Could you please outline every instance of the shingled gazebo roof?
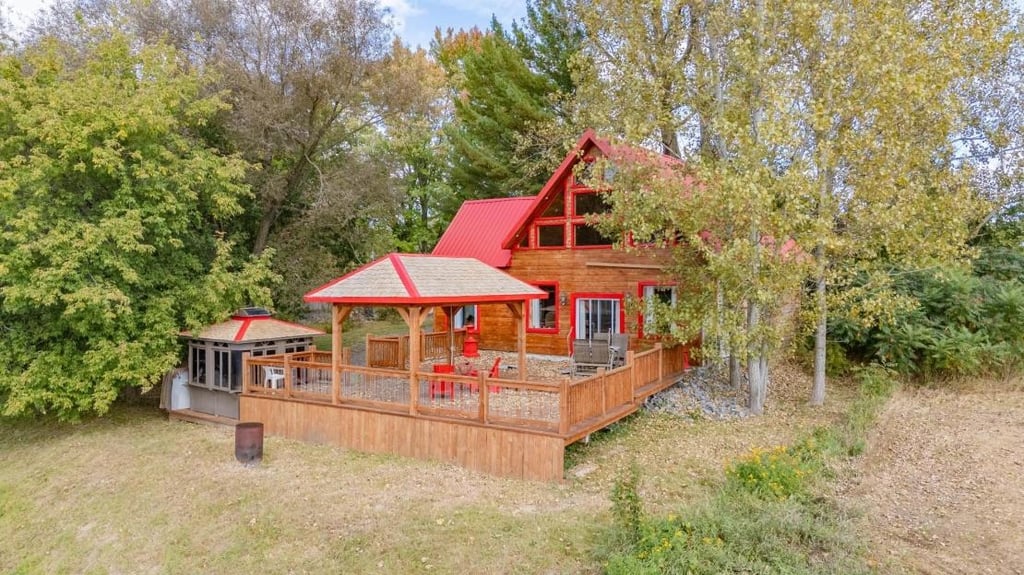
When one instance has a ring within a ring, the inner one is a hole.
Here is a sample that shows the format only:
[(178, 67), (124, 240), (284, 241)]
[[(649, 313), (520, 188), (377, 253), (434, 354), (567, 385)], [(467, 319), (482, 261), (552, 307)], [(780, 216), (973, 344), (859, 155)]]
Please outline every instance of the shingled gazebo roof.
[(476, 259), (413, 254), (400, 254), (392, 253), (311, 291), (305, 295), (304, 301), (372, 305), (433, 305), (450, 303), (512, 302), (547, 297), (546, 293)]
[(273, 318), (269, 312), (259, 309), (260, 313), (245, 313), (251, 310), (259, 308), (245, 308), (234, 315), (226, 321), (206, 327), (197, 333), (181, 332), (182, 336), (206, 340), (236, 343), (244, 343), (301, 337), (307, 337), (325, 334), (322, 331), (299, 324), (284, 321)]

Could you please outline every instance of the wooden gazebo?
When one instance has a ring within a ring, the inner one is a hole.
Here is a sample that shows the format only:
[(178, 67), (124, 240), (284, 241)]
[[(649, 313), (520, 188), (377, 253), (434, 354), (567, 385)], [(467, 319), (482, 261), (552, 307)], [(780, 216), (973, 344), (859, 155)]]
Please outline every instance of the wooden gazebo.
[[(519, 379), (526, 379), (526, 340), (525, 301), (546, 297), (546, 293), (476, 259), (392, 253), (306, 294), (307, 303), (332, 303), (332, 385), (336, 386), (342, 360), (342, 325), (354, 306), (383, 306), (395, 308), (409, 327), (410, 409), (415, 414), (417, 381), (416, 368), (421, 360), (421, 330), (428, 308), (468, 304), (491, 303), (505, 303), (516, 319), (518, 366)], [(449, 348), (449, 363), (453, 359)]]

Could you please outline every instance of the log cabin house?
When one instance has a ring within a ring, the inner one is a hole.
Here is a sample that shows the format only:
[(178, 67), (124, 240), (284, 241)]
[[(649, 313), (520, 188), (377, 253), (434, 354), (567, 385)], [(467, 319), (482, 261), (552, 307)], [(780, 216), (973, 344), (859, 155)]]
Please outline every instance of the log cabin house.
[[(571, 338), (590, 338), (605, 331), (643, 336), (644, 317), (627, 315), (626, 300), (629, 295), (674, 301), (676, 289), (662, 272), (664, 260), (612, 250), (612, 243), (584, 220), (607, 209), (600, 195), (576, 182), (576, 166), (613, 150), (588, 131), (536, 197), (466, 202), (432, 255), (390, 254), (308, 293), (305, 301), (331, 304), (331, 352), (310, 349), (258, 356), (250, 352), (242, 354), (240, 420), (265, 424), (267, 433), (355, 449), (446, 461), (497, 475), (544, 481), (563, 480), (565, 447), (635, 412), (650, 396), (674, 384), (689, 365), (685, 346), (626, 351), (624, 362), (582, 378), (562, 376), (557, 381), (530, 377), (527, 353), (567, 355)], [(389, 358), (385, 365), (372, 365), (368, 338), (367, 365), (355, 365), (342, 342), (343, 322), (354, 306), (393, 306), (410, 329), (406, 337), (383, 338), (375, 344)], [(457, 329), (469, 327), (479, 332), (481, 347), (518, 352), (514, 372), (456, 374), (452, 366)], [(436, 315), (433, 333), (421, 330), (429, 309)], [(447, 360), (428, 369), (422, 360)]]
[[(669, 256), (667, 251), (647, 250), (641, 254), (612, 249), (613, 241), (587, 222), (586, 217), (607, 212), (609, 207), (595, 190), (580, 183), (599, 157), (622, 157), (623, 151), (587, 130), (536, 196), (465, 201), (433, 251), (433, 255), (474, 257), (546, 292), (546, 298), (532, 301), (527, 311), (527, 347), (533, 354), (570, 355), (572, 339), (591, 339), (596, 333), (629, 333), (632, 339), (645, 338), (645, 324), (650, 326), (649, 312), (627, 314), (627, 302), (633, 298), (673, 304), (678, 296), (674, 282), (662, 272)], [(510, 350), (515, 344), (514, 318), (502, 305), (474, 305), (457, 309), (450, 320), (454, 328), (475, 328), (481, 349)], [(443, 309), (436, 309), (438, 326), (450, 323)]]

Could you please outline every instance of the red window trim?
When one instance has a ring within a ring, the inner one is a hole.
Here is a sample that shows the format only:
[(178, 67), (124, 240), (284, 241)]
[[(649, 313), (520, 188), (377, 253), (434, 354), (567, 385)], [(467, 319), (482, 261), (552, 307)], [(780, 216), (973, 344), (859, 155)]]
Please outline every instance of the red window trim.
[(625, 296), (623, 293), (578, 292), (570, 295), (570, 318), (571, 322), (570, 327), (571, 339), (577, 339), (579, 335), (575, 333), (577, 317), (576, 318), (577, 301), (580, 299), (613, 299), (619, 301), (619, 316), (620, 324), (618, 333), (629, 333), (622, 330), (626, 329)]
[[(652, 280), (638, 281), (637, 294), (637, 302), (642, 302), (644, 295), (644, 287), (671, 287), (676, 288), (676, 296), (678, 299), (678, 286), (677, 282), (667, 282)], [(637, 330), (638, 338), (642, 339), (646, 337), (643, 330), (645, 322), (645, 311), (642, 307), (637, 314)], [(657, 334), (651, 334), (650, 338), (658, 338), (662, 336)]]
[[(548, 223), (542, 222), (536, 223), (532, 226), (535, 230), (536, 241), (534, 249), (543, 250), (561, 250), (570, 248), (571, 244), (570, 240), (573, 239), (565, 234), (565, 219), (563, 218)], [(544, 246), (540, 245), (540, 232), (539, 227), (546, 226), (554, 227), (560, 225), (563, 229), (563, 244), (558, 246)]]
[(584, 250), (599, 249), (613, 249), (614, 242), (609, 244), (591, 245), (578, 245), (576, 242), (576, 232), (577, 226), (584, 225), (591, 225), (584, 220), (575, 220), (571, 222), (572, 230), (572, 249)]
[(585, 195), (598, 194), (597, 190), (590, 188), (582, 188), (580, 189), (572, 189), (570, 195), (572, 199), (571, 202), (571, 206), (570, 219), (574, 220), (592, 215), (600, 215), (598, 214), (580, 214), (576, 213), (576, 197), (580, 195)]
[(530, 333), (557, 334), (560, 328), (560, 318), (561, 314), (560, 309), (560, 291), (559, 282), (555, 281), (528, 281), (529, 284), (537, 287), (546, 286), (550, 286), (555, 288), (554, 298), (555, 300), (555, 316), (554, 320), (555, 328), (534, 328), (530, 327), (530, 311), (532, 308), (532, 299), (525, 307), (526, 331)]

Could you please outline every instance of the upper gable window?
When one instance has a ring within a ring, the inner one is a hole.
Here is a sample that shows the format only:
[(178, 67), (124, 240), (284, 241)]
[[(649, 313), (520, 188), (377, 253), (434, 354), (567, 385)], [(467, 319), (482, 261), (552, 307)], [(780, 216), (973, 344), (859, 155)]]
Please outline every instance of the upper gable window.
[(574, 215), (581, 216), (595, 214), (603, 214), (611, 211), (611, 207), (599, 193), (576, 193), (574, 196)]
[(565, 209), (564, 194), (558, 193), (553, 199), (552, 201), (541, 215), (541, 217), (561, 217), (565, 215)]
[(574, 245), (579, 246), (609, 246), (614, 243), (614, 239), (605, 235), (597, 229), (590, 225), (584, 223), (574, 225)]
[(565, 244), (565, 226), (561, 224), (556, 225), (542, 225), (537, 227), (538, 231), (538, 247), (563, 247)]
[(573, 185), (579, 187), (585, 187), (592, 178), (594, 174), (594, 158), (588, 158), (574, 168)]

